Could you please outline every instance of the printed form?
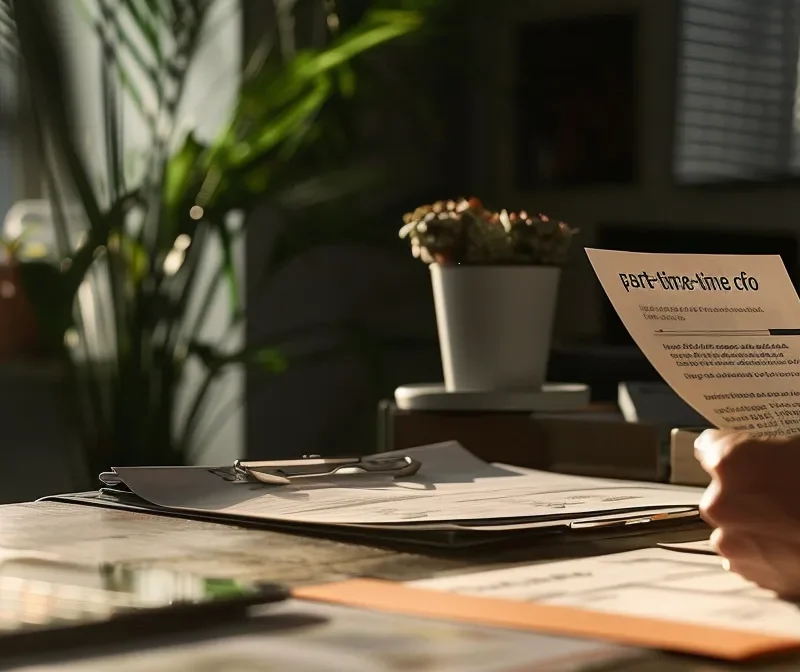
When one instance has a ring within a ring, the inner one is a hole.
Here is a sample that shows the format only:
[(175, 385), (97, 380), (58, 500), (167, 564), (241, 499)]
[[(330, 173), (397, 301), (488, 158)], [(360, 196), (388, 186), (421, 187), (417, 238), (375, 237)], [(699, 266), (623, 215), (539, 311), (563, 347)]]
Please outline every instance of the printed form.
[(716, 427), (750, 431), (757, 435), (783, 435), (800, 433), (800, 302), (780, 256), (655, 254), (586, 249), (587, 255), (612, 305), (639, 348), (674, 391)]
[(800, 639), (800, 611), (795, 604), (778, 599), (774, 593), (759, 588), (738, 575), (722, 569), (719, 557), (661, 549), (646, 549), (616, 554), (430, 579), (409, 583), (413, 587), (478, 596), (573, 607), (593, 611), (689, 623), (727, 630), (763, 633)]

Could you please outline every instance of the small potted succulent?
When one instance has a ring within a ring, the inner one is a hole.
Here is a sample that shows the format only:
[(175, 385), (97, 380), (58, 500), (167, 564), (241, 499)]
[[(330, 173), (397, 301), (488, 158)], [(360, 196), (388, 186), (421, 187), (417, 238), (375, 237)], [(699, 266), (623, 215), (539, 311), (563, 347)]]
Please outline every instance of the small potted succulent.
[(410, 240), (413, 255), (430, 265), (445, 384), (448, 392), (522, 390), (538, 390), (545, 381), (561, 267), (565, 262), (572, 238), (576, 231), (560, 221), (541, 215), (531, 216), (524, 212), (491, 211), (475, 198), (437, 202), (422, 206), (405, 215), (400, 237)]

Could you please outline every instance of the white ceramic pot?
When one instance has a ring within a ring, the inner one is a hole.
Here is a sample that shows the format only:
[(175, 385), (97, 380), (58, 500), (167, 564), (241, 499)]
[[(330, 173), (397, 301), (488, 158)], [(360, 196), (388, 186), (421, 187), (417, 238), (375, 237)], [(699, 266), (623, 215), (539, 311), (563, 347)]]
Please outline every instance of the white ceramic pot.
[(534, 266), (443, 266), (433, 263), (430, 267), (446, 390), (454, 392), (485, 390), (537, 390), (545, 381), (561, 269), (556, 267)]

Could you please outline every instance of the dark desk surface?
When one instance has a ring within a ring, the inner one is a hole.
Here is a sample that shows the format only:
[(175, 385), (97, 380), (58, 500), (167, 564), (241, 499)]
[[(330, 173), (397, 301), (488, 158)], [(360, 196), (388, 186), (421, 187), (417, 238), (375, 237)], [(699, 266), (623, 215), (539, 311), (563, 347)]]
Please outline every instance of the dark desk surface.
[[(27, 550), (56, 553), (65, 560), (81, 562), (123, 562), (150, 566), (173, 567), (206, 575), (281, 581), (293, 585), (322, 582), (358, 576), (367, 576), (392, 580), (412, 580), (449, 572), (495, 566), (521, 561), (545, 561), (652, 546), (659, 541), (685, 541), (702, 538), (708, 532), (699, 530), (621, 538), (600, 542), (575, 542), (542, 548), (530, 548), (477, 557), (399, 552), (383, 548), (337, 542), (307, 537), (80, 505), (50, 502), (0, 506), (0, 549)], [(674, 657), (657, 655), (662, 665), (653, 668), (650, 661), (641, 661), (643, 667), (622, 665), (624, 670), (677, 669), (672, 666), (679, 659), (682, 669), (711, 670), (724, 669), (708, 663), (696, 664)]]

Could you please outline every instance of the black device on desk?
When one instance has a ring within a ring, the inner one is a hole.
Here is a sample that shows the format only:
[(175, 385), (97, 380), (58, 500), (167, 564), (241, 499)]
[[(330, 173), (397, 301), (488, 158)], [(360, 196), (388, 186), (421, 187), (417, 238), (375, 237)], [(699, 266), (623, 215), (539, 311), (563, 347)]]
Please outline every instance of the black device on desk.
[(114, 564), (80, 565), (31, 554), (20, 554), (0, 559), (0, 658), (114, 643), (149, 636), (192, 631), (206, 626), (225, 625), (247, 617), (251, 606), (283, 600), (289, 596), (288, 588), (272, 583), (249, 583), (229, 579), (211, 578), (159, 568), (137, 568)]

